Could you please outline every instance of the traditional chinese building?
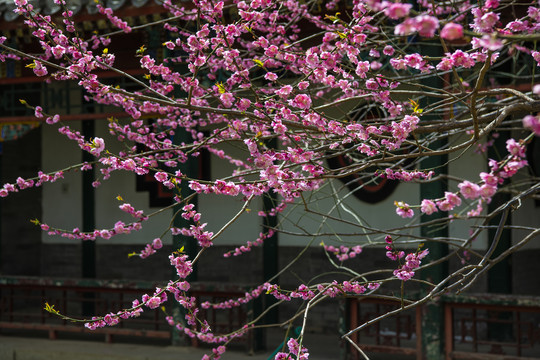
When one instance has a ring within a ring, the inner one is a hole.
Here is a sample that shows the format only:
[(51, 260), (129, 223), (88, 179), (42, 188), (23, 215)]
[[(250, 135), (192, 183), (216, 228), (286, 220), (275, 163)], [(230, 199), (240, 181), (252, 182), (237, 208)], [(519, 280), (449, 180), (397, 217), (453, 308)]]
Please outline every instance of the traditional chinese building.
[[(84, 294), (82, 303), (93, 304), (88, 310), (99, 310), (99, 302), (93, 294), (100, 286), (106, 294), (116, 287), (127, 293), (147, 290), (150, 284), (166, 282), (173, 273), (167, 258), (180, 240), (170, 235), (164, 236), (165, 246), (159, 253), (145, 260), (127, 255), (138, 251), (169, 226), (173, 213), (172, 209), (151, 218), (141, 231), (107, 240), (83, 243), (58, 236), (50, 236), (32, 223), (32, 219), (60, 228), (91, 231), (95, 228), (109, 228), (124, 215), (118, 209), (117, 195), (148, 214), (172, 203), (172, 194), (149, 177), (137, 177), (131, 173), (115, 173), (98, 188), (91, 185), (102, 176), (94, 171), (66, 170), (71, 165), (93, 160), (92, 156), (81, 151), (77, 145), (57, 132), (58, 127), (45, 124), (18, 100), (42, 106), (46, 112), (61, 114), (62, 120), (89, 138), (99, 136), (108, 141), (108, 118), (123, 119), (127, 115), (114, 108), (85, 102), (84, 93), (76, 84), (68, 82), (51, 82), (34, 76), (24, 60), (10, 59), (0, 64), (0, 178), (2, 183), (15, 182), (18, 177), (33, 178), (41, 171), (64, 171), (64, 180), (19, 192), (0, 200), (1, 227), (0, 238), (0, 284), (10, 285), (2, 290), (2, 298), (13, 302), (6, 294), (19, 286), (37, 287), (51, 292), (56, 279), (64, 284), (62, 291)], [(283, 215), (263, 220), (257, 214), (259, 210), (271, 207), (272, 198), (256, 203), (251, 212), (232, 225), (200, 262), (193, 279), (200, 283), (199, 296), (221, 295), (234, 296), (269, 279), (302, 252), (301, 259), (278, 278), (284, 288), (297, 286), (298, 278), (306, 282), (323, 269), (333, 271), (318, 238), (314, 244), (309, 235), (317, 231), (319, 220), (302, 215), (300, 211), (291, 210)], [(524, 303), (516, 295), (540, 296), (540, 286), (533, 276), (539, 269), (540, 245), (532, 242), (496, 267), (472, 289), (476, 293), (502, 293), (508, 297), (471, 297), (469, 302), (450, 299), (447, 314), (454, 312), (453, 327), (462, 326), (460, 335), (464, 344), (472, 343), (475, 351), (486, 351), (489, 340), (481, 341), (488, 323), (481, 315), (506, 305), (508, 316), (499, 322), (512, 323), (525, 334), (515, 340), (512, 334), (502, 340), (489, 336), (490, 344), (503, 348), (505, 341), (525, 354), (528, 350), (521, 340), (531, 347), (540, 339), (537, 315), (519, 319)], [(112, 0), (108, 4), (136, 30), (121, 36), (123, 41), (115, 41), (111, 48), (125, 72), (136, 77), (142, 74), (135, 51), (145, 42), (152, 57), (163, 58), (165, 50), (162, 44), (169, 36), (158, 26), (141, 27), (148, 24), (161, 22), (166, 16), (163, 8), (152, 2)], [(387, 217), (394, 212), (394, 199), (418, 204), (421, 194), (440, 191), (429, 185), (377, 182), (349, 196), (344, 204), (362, 211), (362, 221), (374, 227), (398, 227), (404, 224), (404, 219)], [(374, 350), (421, 349), (415, 342), (420, 331), (451, 341), (458, 333), (446, 333), (432, 324), (421, 329), (422, 312), (402, 316), (387, 329), (379, 328), (370, 333), (369, 344)], [(311, 331), (337, 333), (340, 317), (348, 321), (350, 326), (362, 320), (362, 307), (352, 300), (347, 311), (340, 311), (336, 301), (312, 310), (316, 321), (309, 326)], [(209, 219), (209, 230), (216, 231), (229, 220), (230, 215), (242, 207), (242, 201), (218, 196), (211, 196), (198, 199), (198, 210)], [(35, 45), (28, 31), (10, 11), (11, 1), (4, 0), (0, 30), (12, 47), (31, 52)], [(80, 30), (90, 36), (94, 29), (104, 30), (108, 26), (103, 16), (96, 14), (91, 2), (84, 6), (76, 1), (67, 2), (73, 6)], [(518, 225), (538, 227), (538, 204), (531, 200), (523, 203), (512, 219), (515, 229), (504, 234), (501, 251), (512, 242), (512, 234), (520, 232)], [(285, 231), (267, 240), (265, 244), (240, 257), (224, 258), (222, 254), (255, 239), (266, 227), (279, 224)], [(382, 248), (368, 248), (352, 262), (351, 267), (365, 271), (388, 265)], [(209, 154), (190, 166), (197, 176), (218, 178), (229, 170)], [(449, 161), (446, 171), (455, 176), (467, 176), (471, 170), (487, 169), (486, 162), (465, 154), (459, 161)], [(38, 320), (24, 317), (11, 321), (4, 317), (0, 318), (0, 327), (10, 328), (9, 323), (40, 323), (42, 314)], [(294, 303), (279, 314), (271, 313), (267, 322), (278, 322), (299, 305)], [(113, 72), (102, 72), (113, 85), (131, 86)], [(451, 223), (446, 233), (463, 236), (467, 227)], [(529, 315), (540, 309), (538, 298), (531, 298), (526, 305)], [(490, 242), (488, 236), (476, 240), (475, 248), (486, 249)], [(38, 3), (54, 16), (58, 16), (51, 1)], [(373, 314), (389, 304), (383, 302), (368, 307)], [(349, 191), (344, 183), (335, 180), (334, 187)], [(255, 303), (254, 308), (246, 312), (256, 313), (265, 304)], [(320, 208), (330, 208), (332, 203), (321, 199)], [(344, 180), (354, 187), (358, 180), (353, 177)], [(448, 270), (440, 269), (432, 276), (441, 276)], [(473, 315), (462, 315), (465, 309), (473, 309)], [(420, 357), (420, 350), (405, 350)], [(55, 323), (54, 331), (61, 329), (62, 324)], [(3, 302), (4, 315), (9, 304)], [(307, 229), (307, 233), (300, 234), (299, 229)], [(483, 305), (474, 309), (474, 302)], [(415, 234), (423, 234), (420, 228)]]

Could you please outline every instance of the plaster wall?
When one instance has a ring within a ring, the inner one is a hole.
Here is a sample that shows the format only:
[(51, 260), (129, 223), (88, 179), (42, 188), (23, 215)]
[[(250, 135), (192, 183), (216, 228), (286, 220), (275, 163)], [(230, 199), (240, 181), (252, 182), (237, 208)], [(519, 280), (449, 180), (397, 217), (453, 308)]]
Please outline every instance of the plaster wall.
[[(316, 197), (320, 200), (309, 214), (305, 213), (301, 199), (290, 205), (278, 218), (285, 231), (280, 236), (280, 246), (303, 246), (311, 241), (311, 235), (320, 232), (328, 234), (311, 245), (318, 245), (322, 239), (327, 243), (350, 245), (381, 240), (371, 235), (364, 235), (371, 228), (398, 228), (411, 222), (395, 214), (394, 200), (407, 202), (412, 205), (419, 203), (419, 184), (401, 183), (389, 198), (375, 205), (363, 202), (350, 195), (341, 182), (336, 180), (328, 183), (317, 193), (304, 195)], [(150, 215), (159, 209), (149, 207), (149, 196), (147, 192), (137, 192), (135, 188), (136, 180), (134, 174), (122, 171), (116, 171), (96, 189), (96, 224), (98, 228), (111, 228), (118, 219), (127, 222), (132, 219), (117, 208), (119, 203), (116, 197), (120, 195), (137, 209), (141, 209)], [(81, 201), (82, 197), (81, 171), (66, 171), (64, 181), (46, 184), (43, 188), (43, 221), (58, 228), (69, 229), (81, 227), (82, 221)], [(81, 152), (77, 145), (57, 132), (54, 127), (44, 126), (42, 132), (42, 149), (41, 160), (44, 171), (59, 170), (81, 161)], [(243, 202), (240, 197), (233, 198), (217, 195), (204, 195), (199, 198), (199, 208), (203, 216), (202, 221), (208, 223), (207, 229), (216, 233), (242, 208)], [(241, 245), (256, 238), (260, 232), (262, 220), (256, 213), (263, 207), (260, 199), (255, 199), (248, 207), (251, 211), (242, 214), (235, 223), (227, 227), (215, 243), (221, 245)], [(101, 244), (132, 244), (143, 245), (160, 235), (168, 228), (172, 211), (167, 210), (149, 219), (140, 232), (114, 237), (110, 240), (97, 240)], [(449, 161), (449, 171), (455, 180), (448, 181), (450, 190), (457, 191), (458, 178), (476, 179), (479, 172), (486, 169), (485, 162), (470, 150)], [(526, 201), (514, 218), (517, 223), (533, 226), (537, 223), (537, 211), (533, 201)], [(449, 225), (450, 237), (468, 238), (469, 226), (475, 222), (456, 219)], [(233, 166), (225, 163), (212, 154), (210, 163), (212, 178), (221, 178), (232, 171)], [(107, 143), (114, 144), (107, 130), (106, 121), (96, 121), (96, 135), (104, 138)], [(43, 243), (66, 243), (71, 241), (64, 238), (42, 234)], [(474, 243), (475, 248), (485, 248), (488, 239), (483, 234)], [(323, 216), (325, 214), (345, 220), (349, 223), (339, 222)], [(404, 236), (420, 234), (417, 229), (407, 233), (400, 233)], [(80, 129), (80, 122), (69, 122), (73, 128)], [(171, 243), (171, 236), (167, 235), (162, 238), (167, 243)], [(336, 204), (336, 196), (345, 197), (342, 202)], [(539, 244), (531, 243), (529, 247), (539, 248)], [(241, 157), (242, 153), (239, 149), (236, 156)]]
[[(95, 189), (95, 219), (97, 228), (112, 228), (117, 220), (128, 222), (134, 220), (118, 208), (121, 203), (115, 198), (119, 195), (138, 210), (142, 210), (148, 215), (156, 213), (160, 208), (149, 206), (149, 193), (145, 191), (140, 192), (136, 191), (136, 175), (125, 171), (113, 171), (109, 180), (102, 181), (100, 186)], [(65, 173), (64, 180), (43, 185), (43, 222), (60, 229), (80, 228), (82, 224), (82, 175), (79, 169)], [(57, 132), (55, 127), (45, 126), (42, 137), (43, 149), (41, 156), (44, 171), (56, 171), (81, 162), (82, 156), (78, 145)], [(244, 204), (240, 197), (233, 198), (217, 195), (199, 197), (199, 209), (203, 215), (202, 222), (208, 222), (207, 229), (216, 233), (241, 209)], [(242, 245), (260, 232), (261, 218), (256, 215), (262, 207), (260, 199), (254, 199), (249, 207), (250, 211), (241, 215), (236, 222), (226, 228), (215, 243), (222, 245)], [(150, 242), (168, 229), (173, 213), (172, 209), (151, 216), (140, 231), (116, 236), (108, 240), (98, 239), (98, 244), (132, 244), (143, 245)], [(104, 138), (106, 144), (114, 145), (111, 150), (112, 154), (122, 149), (107, 131), (107, 121), (99, 120), (95, 122), (96, 129), (95, 136)], [(225, 164), (212, 155), (211, 173), (214, 178), (225, 176), (233, 166)], [(58, 236), (50, 236), (43, 232), (42, 239), (43, 243), (70, 243), (74, 241)], [(81, 130), (81, 122), (73, 121), (68, 124), (76, 130)], [(169, 231), (162, 239), (166, 244), (171, 244), (172, 238)], [(96, 179), (101, 179), (101, 174), (96, 170)]]
[[(394, 201), (403, 201), (411, 205), (420, 204), (419, 184), (401, 182), (390, 197), (378, 204), (369, 204), (353, 197), (339, 180), (329, 182), (319, 191), (304, 196), (318, 199), (317, 203), (310, 206), (310, 213), (304, 212), (304, 203), (300, 198), (279, 215), (278, 221), (285, 231), (279, 235), (280, 246), (319, 246), (322, 239), (327, 244), (346, 245), (368, 244), (382, 239), (369, 234), (371, 228), (396, 229), (418, 220), (403, 219), (396, 215)], [(229, 220), (237, 214), (244, 204), (241, 198), (216, 195), (199, 196), (198, 207), (203, 216), (201, 220), (208, 223), (207, 230), (216, 233), (223, 229), (215, 245), (241, 245), (256, 238), (261, 231), (262, 218), (256, 215), (262, 208), (262, 200), (256, 197), (249, 205), (249, 212), (245, 212), (233, 223), (228, 225)], [(133, 219), (118, 208), (119, 202), (116, 198), (120, 194), (125, 201), (149, 215), (160, 209), (149, 207), (149, 193), (136, 191), (136, 179), (134, 174), (122, 171), (116, 171), (95, 190), (95, 218), (97, 228), (111, 228), (118, 219), (128, 223)], [(64, 180), (43, 186), (42, 221), (56, 227), (68, 230), (82, 226), (82, 179), (80, 170), (66, 172)], [(82, 155), (78, 145), (57, 132), (57, 126), (43, 126), (41, 138), (42, 143), (41, 162), (44, 171), (60, 170), (81, 161)], [(478, 180), (478, 172), (487, 170), (487, 157), (477, 156), (475, 147), (451, 156), (448, 165), (451, 178), (447, 180), (450, 191), (456, 191), (460, 179)], [(121, 235), (108, 240), (97, 240), (100, 245), (116, 244), (115, 245), (130, 244), (142, 246), (164, 233), (169, 226), (173, 210), (166, 210), (150, 218), (143, 226), (143, 230), (127, 235)], [(464, 215), (464, 205), (456, 210), (456, 219), (449, 224), (450, 238), (468, 239), (470, 226), (479, 223), (475, 220), (461, 220), (458, 215)], [(517, 224), (528, 226), (537, 226), (538, 212), (533, 201), (525, 201), (512, 220)], [(234, 169), (233, 165), (211, 155), (210, 174), (213, 179), (225, 177)], [(117, 152), (122, 149), (108, 132), (107, 120), (97, 120), (95, 124), (95, 135), (104, 138), (108, 145), (115, 144), (111, 152)], [(73, 241), (57, 236), (49, 236), (43, 233), (42, 242), (46, 244), (68, 243)], [(245, 158), (246, 154), (238, 144), (231, 143), (226, 150), (239, 159)], [(69, 99), (74, 112), (83, 105), (80, 92), (73, 92)], [(482, 234), (473, 243), (473, 248), (482, 249), (487, 247), (487, 234)], [(408, 232), (396, 230), (404, 239), (419, 236), (417, 228)], [(66, 112), (61, 108), (66, 104), (61, 103), (51, 108), (50, 112)], [(81, 122), (72, 121), (68, 124), (75, 129), (81, 130)], [(171, 236), (167, 233), (163, 237), (165, 244), (171, 244)], [(540, 248), (538, 242), (531, 242), (527, 248)], [(317, 233), (328, 234), (313, 241), (313, 235)], [(450, 146), (463, 138), (450, 138)], [(332, 220), (331, 217), (342, 219), (347, 222)], [(519, 230), (515, 230), (513, 235), (520, 236)], [(101, 177), (98, 170), (95, 177)]]

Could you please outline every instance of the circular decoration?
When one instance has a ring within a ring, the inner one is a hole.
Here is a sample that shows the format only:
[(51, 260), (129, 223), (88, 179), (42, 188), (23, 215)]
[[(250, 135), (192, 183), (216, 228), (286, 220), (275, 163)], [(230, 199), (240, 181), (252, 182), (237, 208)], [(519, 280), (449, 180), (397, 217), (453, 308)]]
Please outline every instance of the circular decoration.
[[(373, 175), (371, 177), (368, 181), (364, 181), (359, 174), (354, 174), (338, 179), (346, 185), (353, 194), (356, 197), (362, 201), (373, 204), (383, 201), (391, 195), (399, 184), (399, 180), (393, 180)], [(339, 169), (354, 164), (354, 162), (346, 156), (341, 155), (327, 160), (329, 167), (333, 169)], [(373, 168), (373, 173), (376, 171)]]
[[(366, 171), (374, 174), (365, 181), (359, 174), (353, 174), (339, 179), (349, 188), (353, 195), (362, 201), (373, 204), (383, 201), (391, 195), (399, 184), (399, 181), (385, 178), (375, 175), (376, 168), (368, 168)], [(347, 116), (349, 121), (360, 122), (372, 119), (383, 119), (387, 117), (387, 112), (377, 104), (365, 104), (351, 111)], [(354, 160), (349, 157), (343, 155), (327, 158), (327, 163), (331, 169), (340, 169), (354, 164)]]

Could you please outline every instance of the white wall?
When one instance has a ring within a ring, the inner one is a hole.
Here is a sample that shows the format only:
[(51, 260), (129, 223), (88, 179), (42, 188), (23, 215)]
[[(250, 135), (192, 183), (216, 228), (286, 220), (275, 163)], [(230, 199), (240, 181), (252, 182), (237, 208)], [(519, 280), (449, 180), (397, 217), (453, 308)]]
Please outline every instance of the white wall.
[[(411, 219), (401, 219), (395, 212), (394, 200), (404, 201), (412, 205), (418, 202), (419, 194), (419, 186), (415, 184), (400, 184), (391, 196), (378, 204), (370, 204), (361, 201), (349, 194), (342, 203), (336, 202), (336, 194), (342, 197), (348, 194), (348, 190), (338, 180), (330, 182), (320, 191), (314, 194), (305, 194), (307, 199), (311, 195), (321, 200), (316, 203), (312, 203), (309, 208), (316, 213), (305, 214), (304, 205), (300, 199), (295, 205), (290, 207), (280, 216), (280, 220), (286, 230), (295, 233), (331, 233), (358, 234), (357, 236), (336, 236), (330, 235), (317, 239), (312, 245), (319, 245), (322, 239), (326, 244), (351, 245), (363, 244), (373, 241), (381, 241), (381, 236), (361, 235), (371, 230), (361, 227), (387, 229), (401, 226), (411, 223)], [(281, 245), (298, 246), (303, 246), (310, 240), (310, 236), (296, 236), (289, 234), (280, 234), (279, 240)], [(326, 214), (346, 220), (349, 224), (331, 219), (326, 219), (317, 213)], [(412, 234), (419, 235), (419, 230), (415, 229)]]
[[(121, 220), (127, 223), (133, 219), (118, 208), (121, 203), (115, 198), (119, 195), (138, 210), (144, 210), (145, 214), (151, 214), (160, 208), (149, 208), (149, 192), (136, 192), (136, 175), (125, 171), (113, 171), (109, 180), (105, 181), (95, 191), (95, 219), (97, 228), (111, 228), (117, 220)], [(81, 172), (66, 173), (64, 181), (43, 185), (43, 222), (53, 227), (70, 230), (76, 227), (82, 228), (82, 184)], [(81, 151), (76, 144), (57, 132), (57, 127), (44, 125), (43, 134), (42, 163), (45, 171), (54, 171), (81, 162)], [(217, 195), (205, 196), (199, 198), (199, 208), (203, 216), (201, 221), (208, 223), (207, 230), (218, 232), (244, 204), (240, 196), (235, 198)], [(256, 214), (262, 208), (260, 199), (255, 199), (249, 206), (250, 212), (245, 213), (216, 240), (216, 244), (244, 244), (249, 240), (254, 240), (261, 230), (262, 219)], [(126, 235), (120, 235), (107, 240), (101, 239), (97, 241), (103, 244), (146, 244), (162, 234), (168, 228), (173, 210), (167, 210), (143, 223), (142, 230)], [(96, 120), (96, 136), (103, 137), (108, 147), (113, 143), (112, 153), (121, 149), (108, 133), (106, 120)], [(211, 171), (213, 178), (224, 176), (231, 171), (232, 166), (219, 161), (212, 154)], [(59, 236), (49, 236), (44, 232), (41, 239), (46, 243), (69, 243), (73, 241)], [(80, 130), (80, 122), (72, 122), (68, 125)], [(170, 243), (172, 239), (169, 232), (163, 239), (165, 243)], [(100, 172), (96, 171), (96, 177)]]
[[(136, 192), (136, 175), (123, 171), (113, 171), (109, 180), (102, 181), (102, 185), (95, 190), (95, 215), (96, 227), (100, 229), (113, 227), (116, 221), (121, 220), (127, 223), (135, 220), (117, 207), (122, 203), (115, 198), (120, 194), (125, 201), (131, 204), (138, 210), (143, 210), (147, 214), (155, 212), (159, 208), (149, 208), (149, 192)], [(64, 180), (52, 184), (48, 183), (43, 186), (43, 221), (53, 227), (71, 230), (76, 227), (82, 228), (82, 177), (80, 171), (66, 173)], [(57, 127), (44, 125), (42, 134), (43, 138), (42, 164), (45, 171), (53, 171), (81, 162), (82, 152), (75, 142), (68, 140), (56, 131)], [(152, 218), (143, 224), (142, 230), (126, 235), (121, 235), (114, 237), (109, 240), (99, 239), (99, 243), (124, 244), (144, 244), (150, 242), (161, 234), (169, 225), (172, 209)], [(97, 120), (95, 124), (96, 128), (96, 136), (104, 138), (107, 144), (115, 144), (108, 133), (106, 120)], [(44, 233), (42, 237), (44, 243), (68, 243), (74, 241), (58, 236), (49, 236)], [(80, 129), (80, 122), (70, 121), (69, 125), (73, 128)], [(166, 243), (171, 241), (170, 234), (163, 238)], [(95, 170), (96, 177), (100, 175), (99, 171)], [(112, 152), (120, 149), (112, 147)]]
[[(314, 210), (340, 217), (351, 222), (375, 228), (395, 228), (410, 223), (411, 219), (402, 219), (395, 214), (394, 200), (403, 201), (413, 205), (420, 203), (419, 184), (400, 184), (392, 195), (383, 202), (373, 205), (363, 202), (350, 195), (342, 203), (354, 216), (341, 206), (335, 207), (334, 194), (338, 193), (342, 196), (347, 193), (340, 181), (329, 182), (321, 191), (312, 195), (320, 199)], [(147, 192), (137, 192), (135, 174), (117, 171), (112, 173), (111, 178), (96, 189), (96, 224), (97, 228), (111, 228), (118, 219), (129, 223), (131, 218), (118, 209), (119, 202), (115, 198), (120, 195), (137, 209), (142, 209), (148, 214), (158, 209), (149, 207), (149, 196)], [(63, 181), (45, 184), (43, 190), (43, 222), (55, 227), (70, 229), (82, 226), (81, 191), (81, 172), (66, 173)], [(286, 233), (363, 233), (361, 228), (331, 220), (322, 221), (322, 216), (304, 213), (303, 204), (300, 200), (290, 206), (279, 216), (279, 220), (286, 232), (279, 235), (279, 241), (281, 246), (304, 246), (312, 239), (308, 236), (297, 236)], [(58, 170), (81, 161), (81, 152), (77, 145), (57, 132), (56, 127), (44, 125), (42, 133), (42, 164), (45, 171)], [(216, 232), (234, 216), (244, 204), (241, 197), (234, 198), (218, 195), (202, 195), (199, 200), (199, 209), (203, 216), (201, 221), (208, 223), (207, 230)], [(249, 206), (250, 212), (245, 213), (216, 240), (216, 245), (241, 245), (256, 238), (261, 231), (262, 218), (256, 215), (262, 207), (262, 199), (256, 199)], [(169, 225), (172, 210), (165, 212), (145, 223), (141, 231), (107, 240), (99, 240), (100, 243), (123, 244), (145, 244), (161, 234)], [(457, 156), (453, 155), (449, 163), (449, 171), (454, 177), (478, 181), (478, 173), (487, 169), (486, 160), (471, 149)], [(522, 207), (513, 216), (513, 223), (537, 228), (539, 223), (538, 212), (532, 200), (523, 201)], [(329, 235), (314, 241), (313, 245), (317, 247), (322, 239), (326, 242), (349, 245), (381, 239), (367, 236), (339, 237)], [(450, 237), (467, 238), (473, 221), (456, 220), (449, 224)], [(211, 173), (213, 178), (225, 177), (233, 169), (232, 165), (224, 163), (211, 155)], [(107, 130), (107, 121), (99, 119), (96, 123), (96, 135), (104, 138), (107, 144), (113, 144)], [(43, 234), (43, 243), (72, 242), (59, 236), (52, 237)], [(487, 244), (487, 234), (482, 234), (474, 243), (474, 248), (485, 248)], [(449, 181), (450, 190), (457, 191), (457, 179)], [(80, 122), (69, 122), (70, 126), (80, 130)], [(530, 243), (528, 247), (539, 248), (538, 241)], [(246, 156), (239, 149), (234, 152), (239, 157)], [(515, 237), (522, 235), (519, 230), (514, 230)], [(164, 238), (166, 243), (171, 241), (171, 235)], [(419, 235), (417, 228), (412, 234)], [(463, 207), (456, 209), (458, 214)]]
[[(216, 233), (236, 215), (244, 205), (241, 195), (234, 197), (213, 194), (200, 196), (198, 202), (200, 211), (202, 215), (201, 222), (208, 223), (207, 230)], [(254, 241), (262, 230), (262, 218), (256, 214), (262, 209), (262, 199), (258, 198), (254, 198), (248, 206), (249, 212), (245, 212), (215, 240), (215, 245), (244, 245), (249, 241)], [(232, 164), (220, 159), (212, 153), (210, 163), (210, 173), (212, 179), (217, 179), (229, 176), (235, 168)], [(228, 154), (238, 159), (246, 159), (247, 153), (239, 148), (239, 144), (232, 143), (221, 147)]]
[[(42, 212), (43, 216), (42, 221), (52, 227), (71, 230), (76, 227), (81, 227), (82, 223), (82, 210), (80, 205), (82, 198), (82, 180), (80, 172), (65, 173), (64, 178), (54, 183), (46, 183), (43, 185), (42, 198)], [(56, 126), (51, 126), (43, 124), (42, 129), (42, 170), (45, 172), (58, 171), (81, 161), (81, 152), (78, 146), (74, 142), (69, 140), (64, 136), (58, 133)], [(56, 236), (48, 236), (44, 231), (41, 236), (44, 243), (69, 243), (74, 241)], [(72, 122), (69, 125), (75, 129), (80, 129), (80, 122)]]
[[(480, 154), (476, 152), (477, 146), (449, 155), (448, 172), (455, 178), (449, 181), (449, 191), (458, 192), (457, 184), (462, 180), (468, 180), (472, 182), (476, 182), (480, 180), (479, 173), (488, 170), (486, 154)], [(460, 219), (457, 215), (456, 219), (449, 224), (449, 233), (450, 237), (465, 239), (469, 238), (470, 234), (471, 226), (480, 225), (483, 220), (466, 220)], [(487, 248), (487, 231), (483, 231), (473, 242), (473, 249), (483, 249)], [(467, 212), (476, 206), (471, 207), (470, 201), (462, 198), (462, 205), (454, 210), (452, 214), (465, 216)], [(457, 137), (453, 137), (449, 140), (454, 144), (468, 140), (462, 136)], [(487, 211), (487, 204), (484, 204), (484, 215)]]
[[(146, 191), (136, 192), (136, 175), (130, 172), (118, 170), (112, 172), (109, 180), (101, 181), (101, 185), (95, 190), (95, 219), (97, 228), (109, 228), (113, 227), (115, 222), (119, 220), (130, 223), (136, 220), (118, 208), (123, 203), (115, 198), (120, 195), (125, 202), (129, 203), (137, 210), (143, 210), (146, 216), (160, 209), (149, 207), (149, 193)], [(128, 235), (124, 234), (114, 237), (109, 240), (100, 240), (101, 243), (122, 244), (142, 244), (151, 243), (153, 239), (160, 236), (168, 228), (172, 214), (172, 210), (168, 210), (156, 216), (152, 216), (148, 221), (143, 222), (143, 228), (139, 231), (133, 232)], [(99, 119), (96, 123), (96, 128), (95, 132), (96, 136), (104, 139), (107, 147), (111, 153), (116, 154), (122, 150), (122, 145), (108, 133), (108, 121)], [(163, 239), (164, 243), (172, 243), (172, 236), (168, 233)], [(96, 169), (96, 176), (101, 175)]]

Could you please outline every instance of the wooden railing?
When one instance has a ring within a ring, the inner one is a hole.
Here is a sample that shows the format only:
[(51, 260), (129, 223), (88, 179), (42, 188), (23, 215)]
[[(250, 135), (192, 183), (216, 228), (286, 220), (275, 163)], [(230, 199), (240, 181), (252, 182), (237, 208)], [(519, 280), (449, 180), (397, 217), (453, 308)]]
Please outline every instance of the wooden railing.
[(540, 298), (514, 295), (480, 294), (475, 295), (447, 296), (443, 297), (445, 316), (445, 356), (446, 360), (455, 359), (485, 359), (540, 358)]
[[(444, 333), (434, 334), (434, 338), (444, 338), (444, 355), (446, 360), (459, 359), (483, 360), (536, 359), (540, 359), (540, 297), (533, 297), (514, 295), (481, 294), (454, 296), (445, 295), (437, 300), (444, 314)], [(351, 339), (366, 352), (377, 352), (407, 355), (411, 358), (423, 359), (421, 338), (422, 334), (421, 319), (423, 307), (418, 307), (414, 310), (409, 310), (374, 324), (352, 335)], [(348, 329), (356, 328), (361, 324), (400, 306), (399, 302), (373, 298), (360, 298), (347, 299)], [(360, 354), (351, 346), (349, 350), (349, 358), (355, 360), (360, 358)]]
[[(352, 334), (351, 338), (355, 343), (359, 344), (362, 349), (369, 352), (378, 352), (402, 355), (417, 356), (420, 348), (421, 330), (420, 324), (421, 308), (418, 307), (414, 310), (409, 310), (383, 320), (358, 332)], [(349, 329), (353, 329), (368, 321), (402, 306), (399, 301), (395, 301), (376, 298), (348, 298)], [(360, 359), (360, 354), (355, 350), (350, 348), (350, 358), (354, 360)]]
[[(36, 330), (46, 332), (50, 339), (56, 339), (60, 332), (69, 332), (103, 334), (106, 342), (113, 342), (113, 336), (125, 336), (135, 339), (140, 337), (170, 339), (172, 330), (165, 320), (165, 313), (158, 309), (144, 311), (140, 317), (121, 321), (118, 325), (91, 330), (87, 329), (81, 324), (76, 324), (52, 315), (44, 310), (46, 302), (61, 313), (77, 318), (87, 318), (95, 314), (105, 314), (129, 308), (134, 299), (141, 299), (143, 294), (153, 294), (156, 287), (164, 284), (141, 281), (80, 279), (59, 279), (28, 277), (5, 276), (0, 278), (0, 329), (15, 329)], [(234, 309), (218, 310), (206, 309), (204, 315), (213, 331), (226, 333), (238, 329), (253, 315), (245, 305)], [(204, 283), (191, 283), (189, 295), (195, 297), (199, 303), (204, 301), (217, 302), (244, 296), (246, 288), (241, 286)], [(174, 301), (170, 295), (168, 301), (164, 304), (166, 313), (171, 314)], [(252, 347), (252, 337), (248, 335), (242, 339), (247, 342), (248, 349)], [(192, 345), (198, 346), (197, 341), (191, 341)]]

